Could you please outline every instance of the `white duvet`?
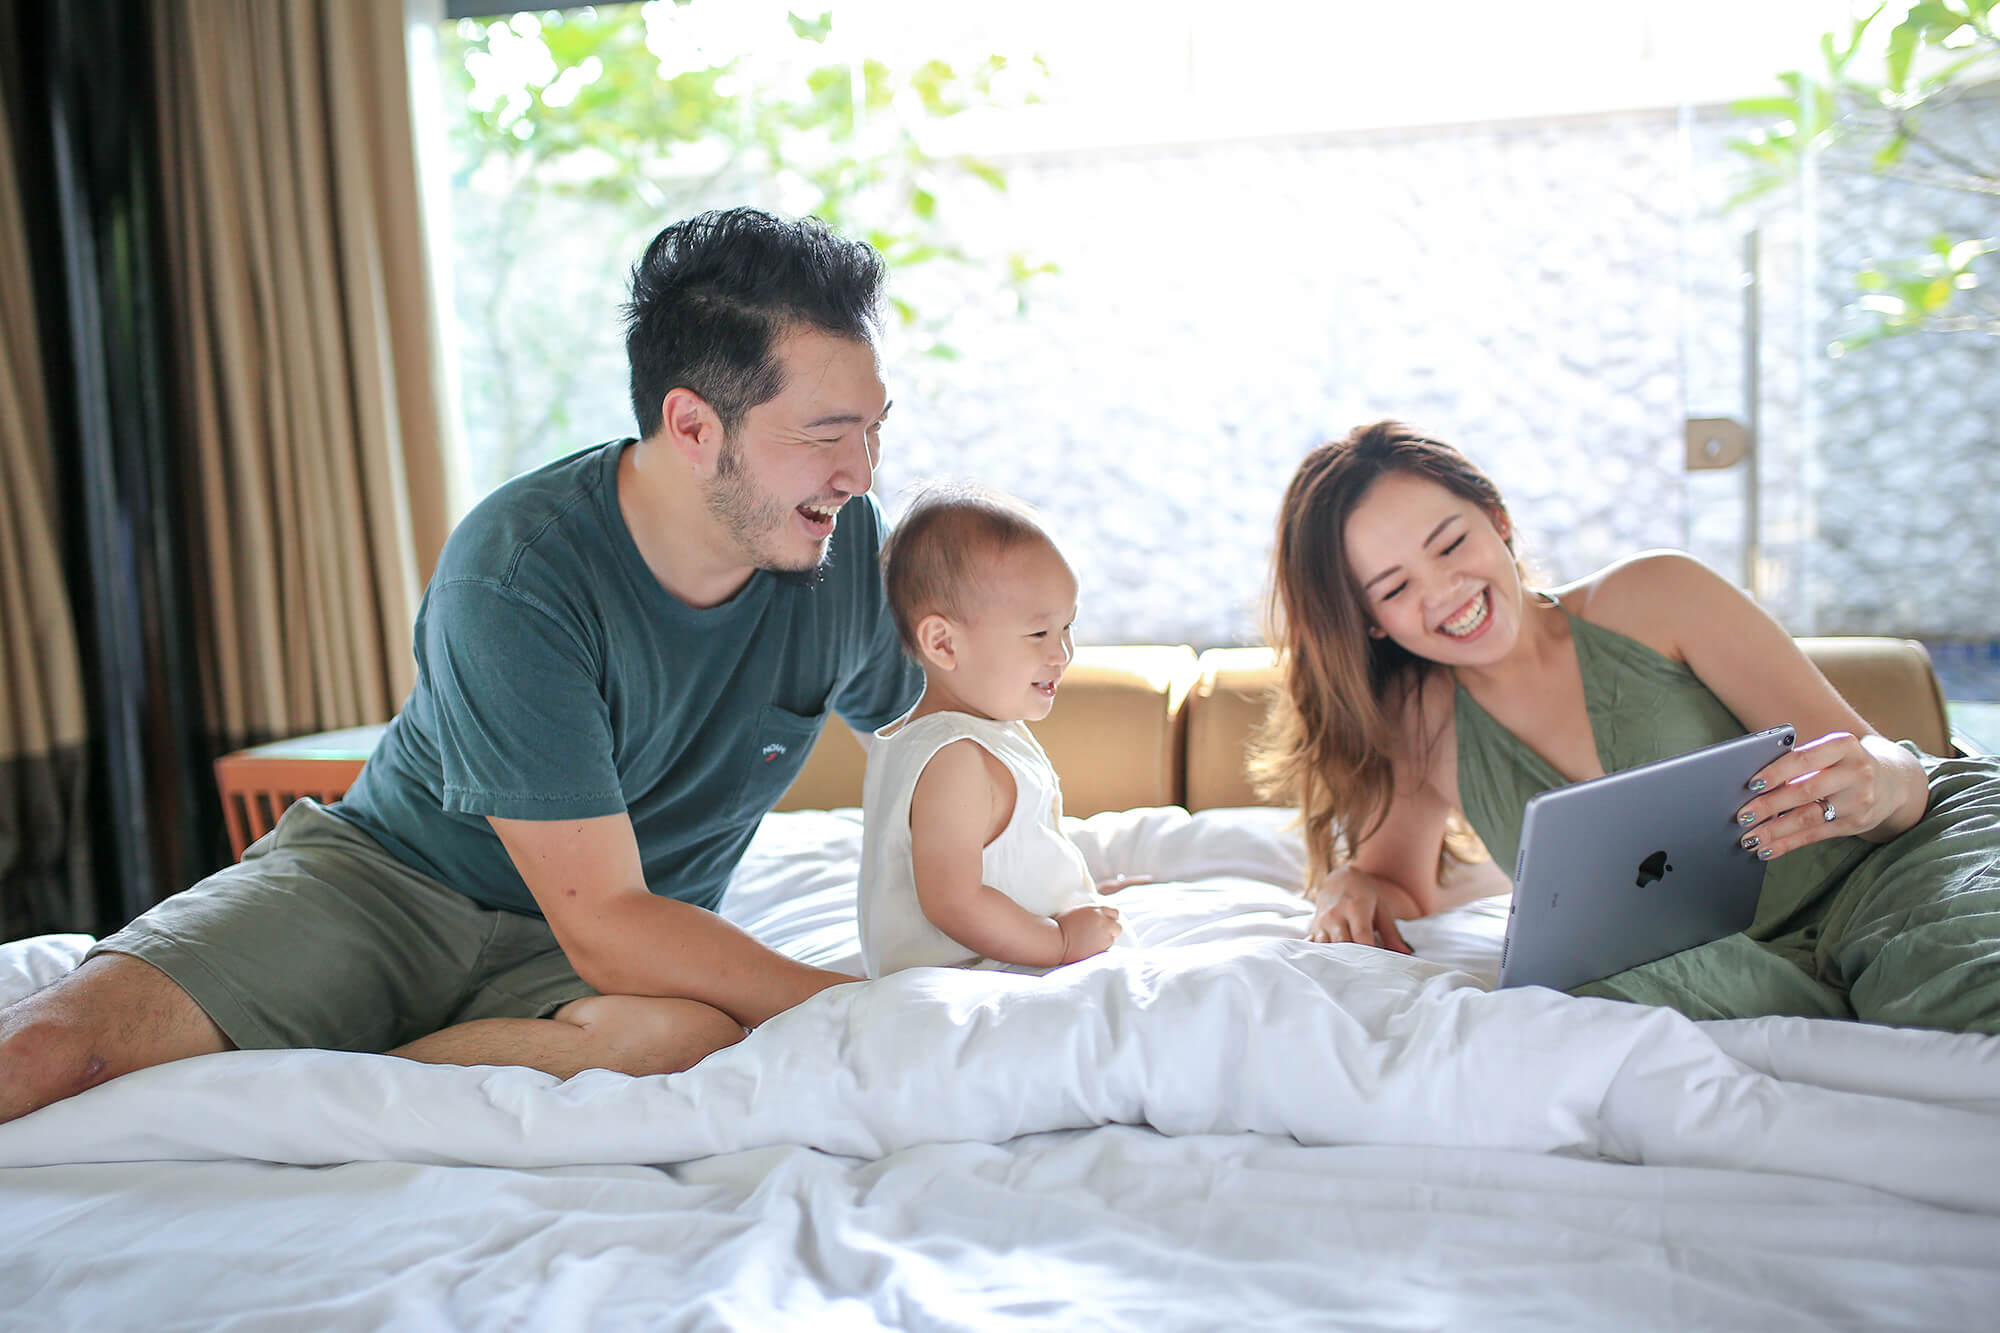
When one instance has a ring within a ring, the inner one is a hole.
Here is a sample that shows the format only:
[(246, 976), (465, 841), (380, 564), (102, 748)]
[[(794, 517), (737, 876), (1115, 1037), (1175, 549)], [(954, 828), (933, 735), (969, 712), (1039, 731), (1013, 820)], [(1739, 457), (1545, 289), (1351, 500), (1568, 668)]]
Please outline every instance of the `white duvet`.
[[(1300, 941), (1297, 847), (1271, 811), (1105, 815), (1073, 827), (1098, 873), (1151, 873), (1171, 882), (1128, 889), (1121, 903), (1139, 945), (1044, 976), (924, 969), (826, 992), (682, 1075), (642, 1079), (593, 1072), (563, 1083), (525, 1069), (436, 1069), (386, 1057), (318, 1052), (236, 1052), (143, 1071), (0, 1129), (0, 1222), (36, 1238), (0, 1260), (0, 1277), (77, 1314), (116, 1312), (150, 1282), (149, 1326), (220, 1316), (361, 1326), (408, 1317), (490, 1327), (814, 1325), (1231, 1327), (1254, 1321), (1381, 1326), (1580, 1327), (1980, 1326), (2000, 1299), (2000, 1040), (1786, 1019), (1698, 1025), (1668, 1012), (1488, 985), (1504, 903), (1415, 924), (1420, 959)], [(731, 891), (727, 913), (802, 958), (851, 967), (858, 823), (841, 812), (771, 817)], [(423, 1265), (491, 1223), (512, 1237), (462, 1276), (450, 1314), (433, 1286), (366, 1285), (373, 1296), (352, 1309), (321, 1279), (359, 1263), (333, 1246), (302, 1291), (284, 1229), (249, 1223), (283, 1200), (319, 1235), (359, 1245), (368, 1267)], [(399, 1234), (302, 1166), (361, 1173), (417, 1223)], [(73, 957), (75, 940), (12, 946), (0, 966), (0, 995)], [(154, 1191), (130, 1227), (84, 1204), (112, 1180)], [(124, 1268), (171, 1224), (214, 1250)], [(521, 1246), (572, 1225), (592, 1235), (527, 1262)], [(648, 1262), (682, 1276), (649, 1286)]]

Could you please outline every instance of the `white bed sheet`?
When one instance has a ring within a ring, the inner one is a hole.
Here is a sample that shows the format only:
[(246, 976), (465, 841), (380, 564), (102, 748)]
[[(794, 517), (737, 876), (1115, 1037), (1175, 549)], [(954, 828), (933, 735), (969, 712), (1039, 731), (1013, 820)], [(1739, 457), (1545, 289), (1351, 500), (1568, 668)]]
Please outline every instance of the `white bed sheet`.
[[(1697, 1026), (1672, 1015), (1530, 991), (1487, 995), (1505, 903), (1412, 925), (1421, 961), (1299, 941), (1298, 846), (1273, 811), (1104, 815), (1072, 826), (1095, 870), (1185, 881), (1130, 889), (1123, 905), (1140, 948), (1039, 978), (921, 972), (830, 992), (683, 1076), (637, 1080), (596, 1073), (563, 1083), (523, 1070), (438, 1070), (377, 1056), (232, 1052), (122, 1079), (0, 1131), (0, 1328), (941, 1328), (1989, 1328), (2000, 1301), (2000, 1041), (1784, 1019)], [(851, 966), (859, 824), (850, 811), (769, 818), (724, 904), (727, 914), (800, 957)], [(0, 999), (57, 974), (85, 942), (57, 936), (0, 949)]]

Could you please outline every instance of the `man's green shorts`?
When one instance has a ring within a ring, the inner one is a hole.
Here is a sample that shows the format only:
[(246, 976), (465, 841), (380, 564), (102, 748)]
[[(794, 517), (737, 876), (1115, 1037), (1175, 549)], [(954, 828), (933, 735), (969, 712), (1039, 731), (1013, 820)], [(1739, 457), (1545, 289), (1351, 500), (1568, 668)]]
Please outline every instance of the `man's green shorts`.
[(161, 969), (187, 992), (239, 1048), (311, 1047), (382, 1052), (457, 1022), (494, 1017), (549, 1017), (565, 1003), (597, 993), (576, 975), (543, 918), (487, 908), (397, 860), (359, 828), (306, 798), (290, 807), (273, 830), (246, 850), (242, 861), (163, 901), (90, 951), (131, 954)]

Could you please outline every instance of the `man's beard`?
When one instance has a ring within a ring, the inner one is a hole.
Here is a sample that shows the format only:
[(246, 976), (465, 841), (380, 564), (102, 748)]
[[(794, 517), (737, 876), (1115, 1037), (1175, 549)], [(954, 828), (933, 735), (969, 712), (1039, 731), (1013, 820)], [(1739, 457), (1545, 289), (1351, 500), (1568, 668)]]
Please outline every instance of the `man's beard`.
[(787, 586), (798, 588), (813, 588), (823, 582), (832, 562), (830, 543), (819, 561), (809, 569), (795, 569), (777, 568), (768, 570), (776, 580)]
[(733, 440), (726, 439), (718, 456), (715, 479), (704, 492), (704, 505), (716, 517), (758, 568), (770, 573), (788, 586), (812, 588), (822, 581), (831, 563), (831, 540), (822, 544), (818, 559), (812, 565), (801, 567), (782, 563), (766, 549), (766, 539), (789, 522), (791, 510), (755, 491), (743, 467), (739, 448)]

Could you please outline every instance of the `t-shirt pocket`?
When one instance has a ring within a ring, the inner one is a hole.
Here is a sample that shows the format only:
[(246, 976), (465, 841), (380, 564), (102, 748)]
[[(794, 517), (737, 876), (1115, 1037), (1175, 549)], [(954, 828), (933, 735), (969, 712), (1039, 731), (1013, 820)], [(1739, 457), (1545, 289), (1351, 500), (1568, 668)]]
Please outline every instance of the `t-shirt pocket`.
[(743, 758), (744, 776), (730, 807), (741, 814), (759, 817), (778, 801), (800, 772), (821, 730), (826, 714), (804, 715), (773, 705), (764, 707), (746, 745), (748, 752)]

